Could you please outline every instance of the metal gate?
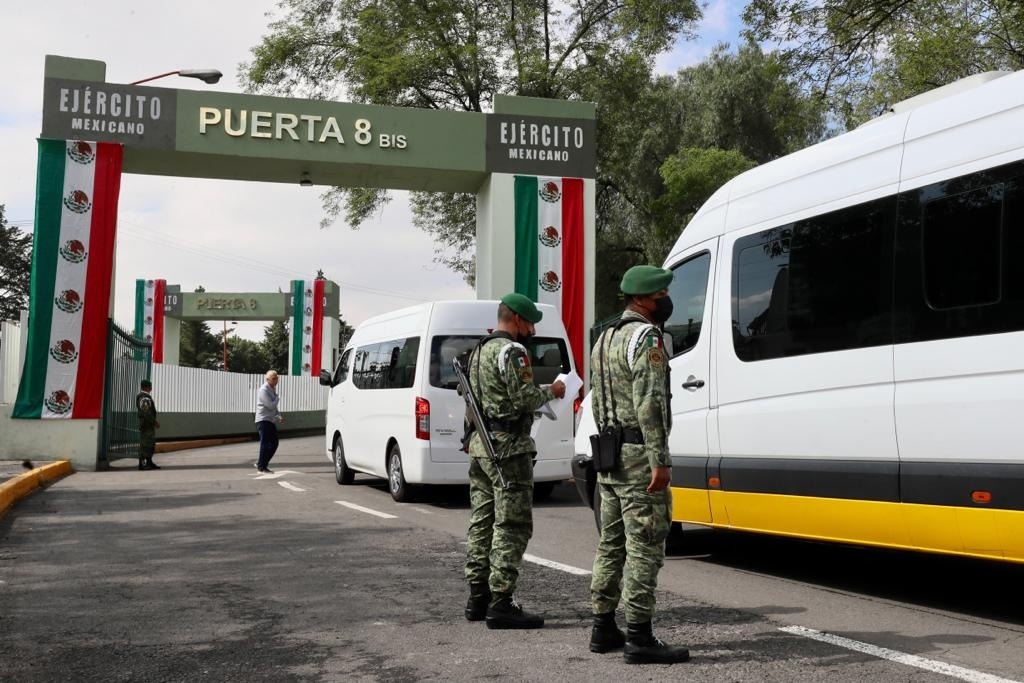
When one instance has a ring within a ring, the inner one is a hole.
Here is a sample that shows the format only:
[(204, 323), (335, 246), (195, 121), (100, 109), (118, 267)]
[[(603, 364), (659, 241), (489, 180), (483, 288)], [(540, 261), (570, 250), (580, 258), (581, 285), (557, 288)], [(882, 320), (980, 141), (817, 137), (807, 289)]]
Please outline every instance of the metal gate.
[(152, 343), (134, 338), (110, 319), (105, 369), (103, 410), (98, 458), (98, 469), (105, 469), (111, 461), (121, 458), (138, 458), (140, 445), (136, 398), (142, 380), (150, 377), (152, 358)]

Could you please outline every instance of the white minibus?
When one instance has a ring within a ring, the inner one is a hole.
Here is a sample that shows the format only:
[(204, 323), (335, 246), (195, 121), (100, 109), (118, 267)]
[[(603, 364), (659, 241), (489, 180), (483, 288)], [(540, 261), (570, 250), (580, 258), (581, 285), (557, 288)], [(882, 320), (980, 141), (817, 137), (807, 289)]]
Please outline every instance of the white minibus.
[[(743, 173), (716, 191), (686, 227), (664, 264), (676, 273), (670, 290), (676, 309), (665, 330), (671, 334), (673, 516), (676, 521), (771, 534), (1024, 562), (1024, 450), (1015, 428), (1024, 411), (1024, 267), (1015, 260), (1024, 253), (1024, 73), (984, 73), (895, 105), (889, 113), (845, 134)], [(592, 416), (583, 415), (574, 467), (583, 496), (593, 503), (587, 433), (594, 431)]]
[[(457, 383), (451, 360), (469, 351), (496, 326), (499, 301), (434, 301), (370, 318), (356, 328), (333, 373), (323, 370), (320, 383), (331, 387), (326, 418), (326, 451), (339, 484), (351, 484), (356, 472), (387, 478), (391, 496), (398, 502), (409, 500), (412, 486), (423, 484), (468, 484), (468, 455), (460, 449), (466, 405), (456, 391)], [(538, 451), (534, 471), (536, 497), (549, 495), (556, 484), (569, 478), (574, 426), (571, 414), (556, 420), (541, 418), (535, 425), (534, 433)], [(544, 315), (528, 348), (536, 384), (548, 384), (574, 367), (567, 335), (557, 310), (549, 305), (537, 304)]]

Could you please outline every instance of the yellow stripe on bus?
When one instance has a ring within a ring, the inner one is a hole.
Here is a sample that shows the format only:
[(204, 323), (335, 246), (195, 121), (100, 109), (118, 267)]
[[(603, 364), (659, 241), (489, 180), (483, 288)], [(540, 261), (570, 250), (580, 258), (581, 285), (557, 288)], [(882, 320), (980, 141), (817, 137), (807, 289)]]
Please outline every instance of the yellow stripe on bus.
[(899, 503), (694, 489), (673, 487), (673, 520), (735, 530), (774, 534), (794, 537), (1012, 561), (1024, 563), (1024, 515), (1022, 511)]

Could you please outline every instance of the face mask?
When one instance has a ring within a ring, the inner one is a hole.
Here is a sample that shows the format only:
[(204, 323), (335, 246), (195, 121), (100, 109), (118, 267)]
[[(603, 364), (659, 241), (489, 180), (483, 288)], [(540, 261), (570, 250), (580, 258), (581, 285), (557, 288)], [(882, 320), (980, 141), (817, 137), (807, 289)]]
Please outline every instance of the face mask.
[(654, 299), (655, 307), (651, 314), (653, 322), (660, 324), (665, 323), (671, 316), (674, 308), (670, 295)]

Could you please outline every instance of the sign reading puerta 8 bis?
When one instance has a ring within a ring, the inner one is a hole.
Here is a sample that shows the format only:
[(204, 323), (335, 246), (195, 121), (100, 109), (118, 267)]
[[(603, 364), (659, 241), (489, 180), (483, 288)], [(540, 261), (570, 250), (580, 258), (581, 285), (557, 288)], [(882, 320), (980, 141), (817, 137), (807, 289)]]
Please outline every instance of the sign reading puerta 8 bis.
[[(120, 176), (127, 173), (334, 186), (473, 193), (477, 196), (477, 296), (494, 300), (512, 289), (560, 309), (579, 369), (586, 370), (585, 331), (593, 321), (593, 255), (596, 104), (496, 95), (493, 113), (447, 111), (107, 83), (104, 63), (47, 55), (39, 157), (35, 250), (27, 355), (14, 414), (18, 417), (98, 417), (110, 294)], [(234, 308), (229, 317), (243, 317)]]
[[(187, 171), (188, 161), (157, 152), (187, 152), (278, 161), (276, 171), (260, 163), (248, 173), (262, 180), (300, 180), (300, 173), (307, 172), (314, 183), (331, 182), (346, 174), (344, 168), (328, 168), (322, 164), (346, 163), (381, 165), (383, 173), (364, 173), (374, 185), (419, 188), (433, 183), (448, 191), (476, 191), (486, 171), (593, 179), (596, 165), (596, 121), (592, 118), (575, 119), (567, 117), (442, 111), (125, 85), (57, 78), (45, 80), (42, 137), (54, 139), (81, 139), (120, 143), (133, 150), (153, 150), (125, 160), (125, 170), (160, 171), (175, 175), (238, 176), (238, 168)], [(432, 168), (442, 175), (432, 181), (407, 173), (411, 168)], [(278, 162), (284, 159), (304, 160), (311, 166), (303, 171)], [(391, 167), (406, 168), (404, 175)]]

